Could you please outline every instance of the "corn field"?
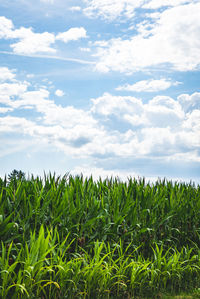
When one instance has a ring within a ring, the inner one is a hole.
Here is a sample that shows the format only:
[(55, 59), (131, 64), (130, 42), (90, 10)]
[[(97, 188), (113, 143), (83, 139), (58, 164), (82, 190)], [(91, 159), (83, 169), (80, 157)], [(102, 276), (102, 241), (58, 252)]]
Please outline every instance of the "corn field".
[(123, 182), (116, 178), (94, 181), (92, 177), (75, 176), (67, 175), (60, 177), (50, 174), (43, 178), (31, 176), (27, 179), (23, 178), (8, 180), (8, 178), (0, 179), (0, 237), (1, 241), (0, 254), (0, 298), (106, 298), (161, 298), (161, 294), (177, 294), (181, 292), (195, 291), (195, 298), (200, 298), (200, 186), (192, 183), (182, 183), (160, 180), (154, 183), (147, 182), (143, 179), (137, 179), (129, 178), (127, 182)]

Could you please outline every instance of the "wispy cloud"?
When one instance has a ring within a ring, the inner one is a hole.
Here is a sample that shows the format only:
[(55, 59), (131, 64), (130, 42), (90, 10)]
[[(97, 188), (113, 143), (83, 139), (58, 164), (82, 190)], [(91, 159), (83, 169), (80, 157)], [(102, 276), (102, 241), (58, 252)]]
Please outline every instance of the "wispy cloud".
[(68, 9), (73, 12), (77, 12), (81, 11), (81, 7), (79, 6), (73, 6)]
[(141, 5), (146, 1), (144, 0), (134, 0), (136, 1), (128, 0), (119, 0), (121, 1), (115, 0), (108, 0), (104, 1), (100, 0), (83, 0), (86, 4), (86, 8), (83, 10), (86, 15), (90, 17), (101, 17), (107, 20), (111, 21), (117, 18), (117, 17), (124, 16), (128, 18), (133, 17), (135, 9), (142, 6)]
[(166, 6), (170, 6), (168, 7), (173, 6), (171, 7), (176, 6), (183, 4), (186, 4), (190, 2), (196, 2), (196, 1), (180, 0), (172, 0), (174, 1), (168, 0), (149, 0), (151, 1), (147, 1), (143, 6), (143, 8), (152, 9), (156, 9)]
[(162, 78), (164, 79), (155, 80), (153, 79), (139, 81), (134, 84), (127, 84), (117, 87), (116, 90), (121, 91), (144, 92), (156, 92), (168, 89), (169, 88), (172, 86), (176, 86), (181, 83), (177, 81), (173, 82), (171, 80)]
[(49, 4), (53, 4), (54, 2), (54, 0), (40, 0), (41, 2)]
[(91, 61), (89, 61), (77, 58), (66, 57), (51, 55), (46, 55), (48, 54), (43, 55), (35, 54), (36, 55), (25, 54), (15, 53), (7, 51), (0, 51), (1, 54), (9, 55), (13, 55), (29, 57), (34, 58), (51, 59), (59, 60), (64, 61), (69, 61), (77, 63), (84, 64), (95, 65), (95, 62)]
[(95, 18), (100, 17), (109, 21), (112, 21), (118, 18), (122, 17), (128, 19), (132, 18), (135, 14), (135, 10), (139, 8), (146, 9), (155, 9), (180, 6), (184, 4), (193, 3), (197, 3), (199, 0), (172, 0), (174, 1), (168, 0), (134, 0), (136, 1), (130, 0), (103, 0), (84, 0), (86, 7), (82, 11), (89, 17)]

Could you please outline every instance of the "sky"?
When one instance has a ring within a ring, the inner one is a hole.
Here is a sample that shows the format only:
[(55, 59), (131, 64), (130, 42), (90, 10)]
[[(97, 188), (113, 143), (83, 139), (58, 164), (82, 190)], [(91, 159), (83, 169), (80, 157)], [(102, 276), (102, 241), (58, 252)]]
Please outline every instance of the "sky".
[(49, 172), (61, 175), (68, 173), (97, 177), (117, 176), (124, 180), (130, 177), (144, 177), (150, 180), (162, 178), (200, 183), (200, 1), (194, 0), (54, 0), (0, 0), (0, 177), (10, 173), (13, 169), (22, 170), (27, 174), (42, 175)]

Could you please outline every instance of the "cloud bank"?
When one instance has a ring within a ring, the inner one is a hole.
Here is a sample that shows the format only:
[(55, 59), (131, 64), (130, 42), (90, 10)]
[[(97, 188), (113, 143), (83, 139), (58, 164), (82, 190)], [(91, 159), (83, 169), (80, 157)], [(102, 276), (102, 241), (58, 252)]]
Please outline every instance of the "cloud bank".
[[(119, 157), (146, 158), (157, 159), (160, 157), (165, 160), (172, 160), (178, 157), (186, 161), (200, 161), (199, 146), (200, 148), (200, 91), (190, 95), (186, 94), (179, 95), (177, 99), (167, 96), (158, 96), (154, 97), (147, 103), (143, 103), (142, 99), (130, 96), (115, 96), (109, 93), (105, 93), (101, 96), (91, 100), (91, 106), (89, 110), (78, 109), (73, 106), (65, 106), (57, 105), (46, 88), (42, 87), (37, 89), (29, 82), (17, 80), (15, 72), (6, 68), (1, 68), (1, 76), (5, 73), (7, 77), (6, 81), (0, 83), (0, 106), (1, 104), (0, 131), (3, 132), (16, 133), (32, 137), (44, 144), (50, 145), (66, 154), (74, 157), (103, 159), (110, 156)], [(25, 113), (28, 109), (36, 112), (38, 116), (33, 119), (29, 119)], [(21, 117), (17, 117), (14, 113), (19, 110), (25, 114)], [(118, 122), (122, 124), (121, 129), (114, 125)], [(112, 127), (109, 125), (112, 121)], [(122, 128), (124, 123), (125, 129)]]

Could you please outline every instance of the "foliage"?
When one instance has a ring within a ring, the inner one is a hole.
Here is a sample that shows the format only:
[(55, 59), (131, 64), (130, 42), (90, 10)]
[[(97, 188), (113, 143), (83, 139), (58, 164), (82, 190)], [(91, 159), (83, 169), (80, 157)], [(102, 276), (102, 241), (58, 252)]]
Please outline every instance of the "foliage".
[(17, 180), (21, 180), (25, 179), (25, 173), (20, 170), (19, 171), (15, 169), (8, 175), (9, 181)]
[(171, 293), (191, 290), (199, 287), (200, 269), (200, 186), (164, 180), (151, 184), (143, 179), (130, 179), (125, 183), (116, 178), (94, 181), (92, 177), (85, 179), (81, 176), (74, 177), (67, 175), (61, 178), (51, 174), (45, 175), (43, 179), (39, 177), (31, 177), (26, 179), (24, 174), (20, 177), (19, 172), (13, 171), (8, 179), (0, 179), (0, 236), (1, 240), (0, 259), (0, 298), (133, 298), (137, 296), (153, 298), (161, 292)]
[(25, 173), (23, 171), (14, 169), (8, 176), (8, 181), (10, 186), (11, 185), (15, 190), (17, 187), (17, 183), (22, 181), (25, 180)]

